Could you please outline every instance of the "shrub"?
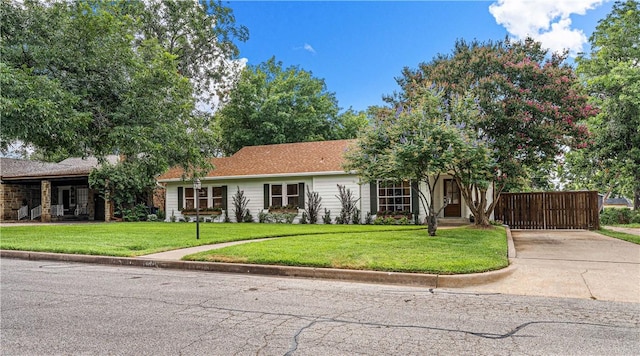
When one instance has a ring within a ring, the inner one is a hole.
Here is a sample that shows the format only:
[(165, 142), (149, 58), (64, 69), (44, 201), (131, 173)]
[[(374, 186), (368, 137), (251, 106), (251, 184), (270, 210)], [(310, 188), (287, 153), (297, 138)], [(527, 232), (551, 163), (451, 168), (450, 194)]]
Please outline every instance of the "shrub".
[(176, 222), (176, 216), (174, 214), (174, 210), (172, 210), (172, 213), (170, 219), (171, 222)]
[(405, 216), (401, 218), (396, 220), (395, 223), (395, 224), (402, 225), (409, 225), (411, 222), (408, 217)]
[[(244, 195), (244, 191), (239, 189), (239, 186), (237, 186), (237, 191), (232, 198), (233, 203), (236, 222), (245, 222), (245, 215), (248, 211), (247, 206), (250, 200)], [(226, 218), (225, 221), (226, 223)]]
[(247, 209), (244, 215), (243, 222), (247, 223), (251, 223), (254, 222), (254, 218), (251, 214), (249, 209)]
[(285, 215), (285, 222), (289, 224), (292, 224), (294, 221), (297, 214), (289, 213), (283, 215)]
[(373, 222), (374, 225), (383, 225), (384, 223), (384, 218), (380, 217), (376, 217), (376, 218)]
[(356, 205), (360, 198), (356, 199), (350, 190), (339, 184), (336, 186), (338, 187), (339, 195), (335, 195), (339, 200), (341, 204), (341, 210), (339, 214), (336, 218), (336, 223), (341, 224), (348, 224), (353, 221), (353, 216), (357, 207)]
[(332, 222), (330, 211), (325, 208), (324, 210), (324, 214), (322, 218), (324, 224), (331, 224)]
[(269, 222), (269, 215), (271, 215), (262, 211), (258, 214), (259, 223), (265, 223)]
[(352, 223), (355, 224), (360, 224), (361, 222), (361, 213), (359, 209), (357, 208), (355, 208), (353, 212), (352, 219)]
[(367, 212), (367, 214), (364, 221), (364, 224), (368, 225), (372, 223), (372, 216), (371, 212)]
[(163, 221), (165, 220), (166, 216), (164, 210), (160, 209), (159, 208), (156, 214), (158, 220)]
[(147, 216), (147, 221), (154, 222), (158, 221), (158, 216), (155, 214), (150, 214), (148, 215)]
[(301, 224), (307, 224), (308, 222), (307, 212), (305, 211), (304, 210), (301, 216), (300, 223)]
[[(398, 220), (397, 220), (393, 217), (385, 217), (384, 220), (383, 224), (386, 225), (393, 225), (397, 224)], [(407, 217), (402, 217), (405, 218)]]
[(307, 186), (306, 195), (307, 199), (306, 204), (306, 209), (305, 211), (308, 216), (309, 222), (310, 224), (314, 224), (318, 222), (318, 217), (321, 206), (321, 202), (322, 198), (320, 196), (318, 192), (311, 192)]
[(228, 213), (228, 209), (224, 211), (224, 221), (225, 223), (229, 223), (230, 221), (230, 219)]
[(601, 225), (629, 224), (639, 213), (633, 211), (628, 208), (608, 208), (604, 209), (600, 216)]

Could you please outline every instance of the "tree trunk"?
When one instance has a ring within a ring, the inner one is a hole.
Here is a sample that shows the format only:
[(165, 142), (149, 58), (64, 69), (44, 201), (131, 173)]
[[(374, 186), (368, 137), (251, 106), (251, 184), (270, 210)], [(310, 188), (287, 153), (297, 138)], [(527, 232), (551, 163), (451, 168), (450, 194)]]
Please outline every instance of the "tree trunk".
[(428, 228), (428, 232), (429, 236), (436, 236), (437, 226), (437, 216), (433, 215), (435, 214), (430, 214), (430, 215), (426, 217)]
[(634, 194), (634, 203), (633, 201), (634, 210), (636, 211), (640, 210), (640, 186), (636, 186)]
[(475, 222), (474, 222), (476, 226), (486, 227), (491, 225), (490, 224), (489, 215), (488, 215), (486, 210), (482, 209), (478, 209), (477, 214), (476, 216), (475, 214)]

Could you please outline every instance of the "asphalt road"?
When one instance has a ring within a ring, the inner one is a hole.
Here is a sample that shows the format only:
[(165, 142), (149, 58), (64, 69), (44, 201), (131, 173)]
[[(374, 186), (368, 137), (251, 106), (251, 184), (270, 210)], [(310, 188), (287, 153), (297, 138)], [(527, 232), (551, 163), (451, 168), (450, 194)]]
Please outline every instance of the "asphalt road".
[(640, 304), (592, 300), (485, 294), (447, 290), (229, 274), (3, 259), (0, 264), (1, 355), (102, 354), (119, 355), (285, 355), (490, 354), (552, 354), (627, 355), (640, 354)]

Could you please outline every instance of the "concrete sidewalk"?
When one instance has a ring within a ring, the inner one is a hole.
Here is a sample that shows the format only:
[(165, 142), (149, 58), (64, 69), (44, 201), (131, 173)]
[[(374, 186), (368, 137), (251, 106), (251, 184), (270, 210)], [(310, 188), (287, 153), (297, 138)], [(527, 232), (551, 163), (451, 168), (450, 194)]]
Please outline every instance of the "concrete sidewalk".
[(464, 288), (475, 291), (525, 295), (579, 298), (640, 303), (640, 245), (612, 238), (590, 231), (544, 230), (513, 231), (512, 234), (517, 254), (516, 258), (510, 259), (515, 272), (506, 278), (492, 283)]
[(640, 236), (640, 228), (621, 227), (613, 226), (604, 226), (603, 228), (610, 230)]
[(144, 259), (167, 260), (172, 260), (176, 261), (180, 260), (185, 256), (197, 253), (241, 244), (271, 240), (276, 238), (264, 238), (260, 239), (245, 240), (206, 245), (204, 245), (187, 248), (173, 250), (157, 253), (141, 256), (138, 257)]

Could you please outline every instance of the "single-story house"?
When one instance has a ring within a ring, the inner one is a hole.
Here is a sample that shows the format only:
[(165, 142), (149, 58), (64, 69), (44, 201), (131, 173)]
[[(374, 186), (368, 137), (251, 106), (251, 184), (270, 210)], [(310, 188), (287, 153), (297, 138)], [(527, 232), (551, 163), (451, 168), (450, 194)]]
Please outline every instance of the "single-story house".
[(609, 198), (604, 201), (603, 208), (629, 208), (633, 209), (633, 205), (631, 201), (628, 199), (624, 197), (617, 197), (613, 198)]
[[(6, 158), (0, 158), (0, 221), (38, 220), (44, 222), (63, 220), (100, 220), (109, 221), (113, 213), (113, 207), (110, 201), (106, 201), (100, 197), (97, 191), (89, 187), (88, 177), (91, 171), (99, 166), (98, 160), (94, 158), (69, 158), (58, 163), (52, 163), (37, 161)], [(120, 157), (108, 155), (107, 160), (111, 163), (116, 163)]]
[[(197, 203), (205, 218), (214, 207), (228, 211), (229, 219), (234, 220), (232, 199), (239, 188), (250, 200), (247, 207), (255, 218), (262, 212), (268, 212), (270, 208), (289, 206), (298, 207), (298, 221), (305, 206), (306, 190), (319, 193), (322, 205), (319, 220), (326, 208), (333, 219), (340, 214), (341, 204), (338, 198), (338, 185), (348, 188), (358, 200), (357, 205), (363, 220), (369, 212), (374, 216), (380, 211), (417, 213), (421, 222), (425, 217), (424, 209), (418, 202), (418, 198), (411, 188), (413, 182), (393, 184), (383, 181), (365, 183), (354, 173), (344, 171), (344, 153), (354, 144), (354, 140), (327, 141), (280, 144), (245, 147), (230, 157), (214, 158), (210, 162), (216, 167), (200, 179), (202, 187), (198, 193), (194, 192), (193, 181), (183, 180), (184, 172), (181, 168), (175, 167), (159, 177), (157, 181), (166, 187), (166, 210), (167, 222), (174, 216), (176, 220), (192, 214)], [(445, 197), (451, 202), (441, 213), (441, 217), (469, 221), (470, 211), (466, 205), (454, 180), (449, 176), (444, 176), (438, 181), (435, 196), (436, 204), (443, 204)], [(425, 192), (426, 187), (419, 187)]]

